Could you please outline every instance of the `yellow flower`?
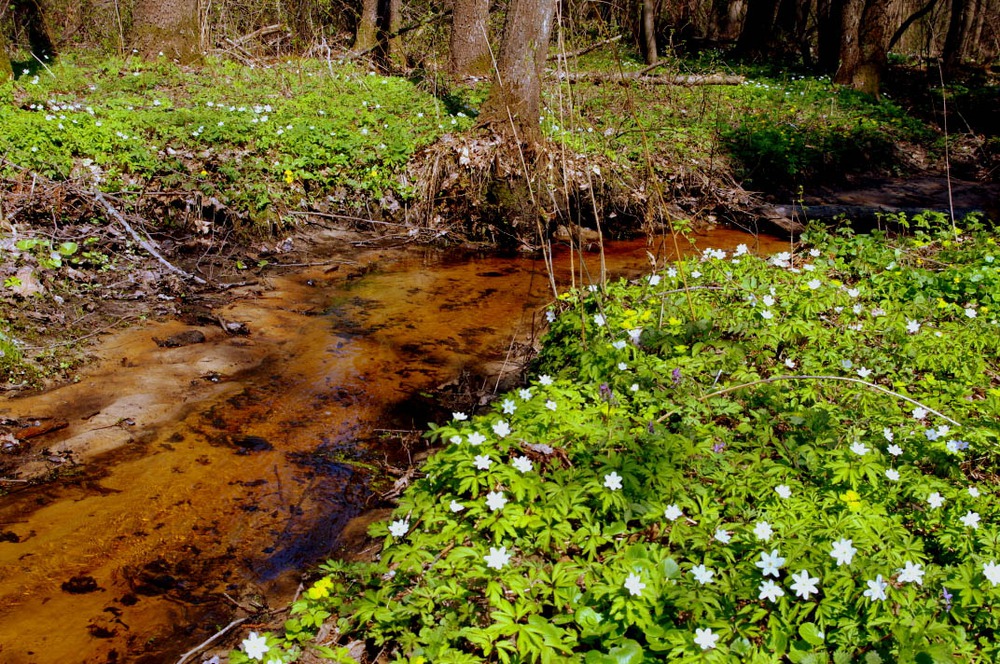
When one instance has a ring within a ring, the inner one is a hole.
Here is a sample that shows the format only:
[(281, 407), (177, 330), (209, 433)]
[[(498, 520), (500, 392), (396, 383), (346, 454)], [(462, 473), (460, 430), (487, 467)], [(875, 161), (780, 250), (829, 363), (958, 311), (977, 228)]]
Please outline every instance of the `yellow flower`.
[(849, 510), (854, 511), (859, 511), (862, 504), (861, 496), (855, 490), (849, 490), (839, 495), (840, 499), (846, 503)]
[(674, 317), (670, 317), (667, 321), (669, 325), (673, 326), (677, 326), (681, 325), (682, 321)]
[(980, 309), (981, 312), (985, 313), (989, 311), (989, 307), (984, 305)]
[(207, 174), (208, 174), (206, 170), (202, 169), (200, 172), (200, 175), (203, 176), (207, 176)]

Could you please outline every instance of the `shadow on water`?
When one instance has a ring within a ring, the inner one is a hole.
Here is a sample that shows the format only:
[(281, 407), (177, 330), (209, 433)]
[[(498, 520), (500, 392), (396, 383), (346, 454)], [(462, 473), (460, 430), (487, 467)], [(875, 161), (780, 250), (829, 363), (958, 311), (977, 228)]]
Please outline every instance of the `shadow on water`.
[[(78, 462), (53, 481), (0, 497), (0, 661), (7, 663), (169, 662), (229, 622), (237, 606), (281, 606), (296, 592), (302, 571), (329, 556), (345, 523), (371, 504), (379, 477), (371, 470), (385, 464), (406, 468), (410, 451), (397, 439), (380, 432), (424, 428), (428, 421), (446, 417), (425, 393), (462, 375), (485, 375), (484, 365), (501, 360), (514, 338), (529, 338), (551, 293), (542, 260), (459, 255), (424, 249), (378, 253), (377, 268), (354, 280), (334, 282), (320, 269), (274, 279), (267, 293), (235, 303), (223, 311), (227, 320), (248, 321), (252, 337), (234, 338), (205, 327), (206, 344), (160, 350), (150, 340), (187, 328), (175, 321), (124, 332), (102, 343), (96, 368), (80, 382), (42, 395), (0, 403), (0, 415), (63, 418), (69, 426), (45, 437), (46, 451)], [(609, 272), (616, 276), (634, 276), (649, 269), (646, 242), (614, 244), (608, 252)], [(753, 239), (739, 232), (721, 231), (702, 239), (701, 245), (728, 248)], [(569, 258), (557, 255), (559, 285), (569, 286)], [(783, 241), (761, 238), (761, 254), (787, 248)]]

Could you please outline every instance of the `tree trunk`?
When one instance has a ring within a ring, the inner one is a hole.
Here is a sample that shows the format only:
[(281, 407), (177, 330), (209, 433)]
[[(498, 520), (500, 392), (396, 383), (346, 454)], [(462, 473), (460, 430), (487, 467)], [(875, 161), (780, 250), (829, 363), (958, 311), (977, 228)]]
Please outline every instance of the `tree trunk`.
[(358, 20), (353, 48), (354, 53), (362, 53), (370, 51), (376, 47), (377, 43), (378, 18), (379, 0), (363, 0), (360, 14)]
[(974, 18), (973, 3), (968, 0), (953, 0), (951, 4), (951, 12), (948, 29), (942, 52), (943, 69), (948, 73), (954, 73), (960, 66), (964, 58), (968, 36), (971, 30)]
[(40, 58), (55, 55), (54, 40), (50, 29), (45, 19), (45, 13), (38, 0), (16, 0), (10, 5), (15, 22), (26, 27), (29, 42), (32, 54)]
[(889, 21), (889, 8), (885, 0), (847, 0), (844, 12), (840, 66), (834, 78), (835, 82), (846, 85), (878, 97), (881, 79), (887, 67), (887, 47), (890, 36)]
[(390, 68), (401, 69), (405, 63), (405, 57), (402, 46), (402, 38), (397, 34), (401, 27), (401, 0), (384, 0), (382, 23), (382, 55), (385, 62)]
[(137, 0), (133, 12), (132, 45), (143, 57), (152, 59), (162, 55), (186, 64), (201, 60), (200, 32), (198, 0)]
[(657, 15), (656, 0), (641, 0), (640, 42), (642, 51), (646, 64), (652, 64), (658, 61), (658, 53), (656, 39), (656, 21)]
[(557, 0), (511, 0), (507, 13), (498, 63), (498, 73), (494, 75), (494, 81), (480, 115), (480, 126), (490, 126), (499, 133), (509, 134), (513, 131), (518, 142), (536, 142), (539, 136), (540, 88)]
[(844, 0), (819, 0), (817, 12), (817, 64), (821, 71), (831, 75), (837, 71), (840, 61), (840, 56), (843, 40), (843, 28)]
[(737, 39), (739, 32), (739, 27), (745, 8), (745, 0), (713, 0), (708, 30), (709, 38), (716, 42), (731, 42)]
[(13, 77), (13, 72), (7, 49), (7, 41), (2, 31), (0, 31), (0, 83), (5, 83)]
[(456, 79), (474, 76), (488, 76), (492, 68), (488, 40), (488, 17), (490, 0), (456, 0), (453, 12), (450, 39), (450, 52), (449, 67), (451, 75)]
[(768, 46), (772, 39), (776, 16), (780, 0), (749, 0), (743, 26), (735, 48), (736, 55), (743, 57), (757, 57), (766, 53)]

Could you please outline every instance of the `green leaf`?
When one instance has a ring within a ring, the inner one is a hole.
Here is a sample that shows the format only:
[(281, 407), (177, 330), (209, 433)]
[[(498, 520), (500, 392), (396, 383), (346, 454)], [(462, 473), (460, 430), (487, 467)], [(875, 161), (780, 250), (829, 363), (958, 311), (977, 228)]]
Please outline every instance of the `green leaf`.
[(808, 622), (800, 625), (798, 631), (803, 640), (813, 646), (821, 646), (824, 642), (824, 637), (818, 628), (814, 623)]

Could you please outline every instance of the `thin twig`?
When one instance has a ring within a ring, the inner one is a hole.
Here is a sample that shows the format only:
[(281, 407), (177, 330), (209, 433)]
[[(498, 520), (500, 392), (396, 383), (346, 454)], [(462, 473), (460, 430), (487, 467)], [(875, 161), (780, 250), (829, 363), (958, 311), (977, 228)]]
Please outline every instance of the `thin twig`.
[(248, 618), (244, 617), (233, 621), (212, 636), (208, 639), (182, 655), (176, 664), (184, 664), (191, 657), (210, 645), (219, 638), (233, 628), (245, 622)]
[(848, 377), (825, 375), (783, 375), (761, 379), (747, 383), (729, 387), (703, 396), (698, 399), (702, 401), (734, 391), (753, 386), (787, 380), (833, 380), (859, 384), (898, 398), (920, 407), (957, 426), (961, 426), (960, 423), (924, 404), (911, 398), (873, 383), (854, 378)]

